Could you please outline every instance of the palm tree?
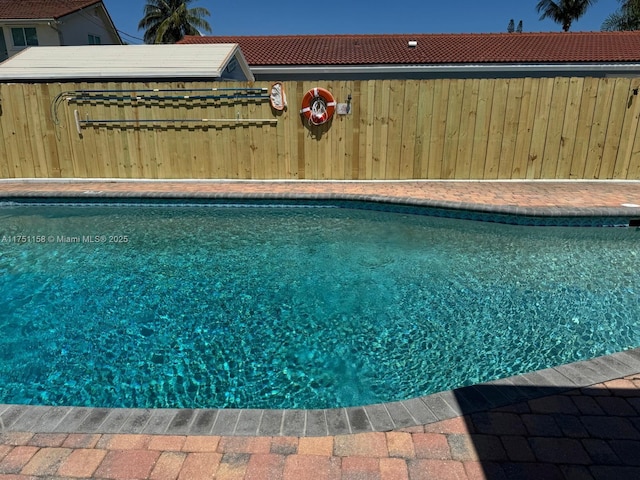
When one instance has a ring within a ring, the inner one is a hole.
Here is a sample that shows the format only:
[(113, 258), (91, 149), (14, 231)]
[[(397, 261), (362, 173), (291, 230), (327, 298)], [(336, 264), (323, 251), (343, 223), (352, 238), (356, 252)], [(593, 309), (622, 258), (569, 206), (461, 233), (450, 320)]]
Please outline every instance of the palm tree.
[(640, 30), (640, 0), (621, 0), (621, 5), (619, 10), (609, 15), (604, 21), (600, 30), (607, 31)]
[(556, 1), (550, 0), (540, 0), (537, 6), (538, 13), (543, 13), (539, 19), (550, 18), (557, 23), (561, 23), (563, 31), (569, 31), (571, 24), (574, 20), (577, 20), (584, 15), (588, 8), (598, 0), (560, 0)]
[(176, 43), (186, 35), (200, 35), (200, 29), (211, 33), (211, 27), (205, 19), (211, 13), (205, 8), (201, 7), (187, 8), (195, 0), (147, 0), (144, 10), (144, 16), (137, 26), (139, 30), (145, 29), (144, 40), (147, 44), (168, 43)]

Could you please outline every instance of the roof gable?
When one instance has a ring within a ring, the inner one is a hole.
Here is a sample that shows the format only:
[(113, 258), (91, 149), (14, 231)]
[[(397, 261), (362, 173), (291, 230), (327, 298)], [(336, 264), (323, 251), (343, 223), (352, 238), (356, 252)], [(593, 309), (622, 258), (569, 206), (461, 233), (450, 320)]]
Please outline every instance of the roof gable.
[[(534, 33), (464, 34), (399, 34), (244, 36), (188, 36), (179, 43), (194, 44), (217, 43), (238, 43), (250, 65), (256, 66), (277, 65), (372, 65), (391, 64), (402, 65), (429, 64), (516, 63), (629, 62), (640, 62), (640, 32), (568, 32)], [(408, 41), (417, 41), (416, 47), (410, 47)]]
[(56, 19), (95, 4), (101, 3), (101, 0), (66, 0), (62, 1), (58, 0), (0, 0), (0, 19), (47, 19), (51, 18)]

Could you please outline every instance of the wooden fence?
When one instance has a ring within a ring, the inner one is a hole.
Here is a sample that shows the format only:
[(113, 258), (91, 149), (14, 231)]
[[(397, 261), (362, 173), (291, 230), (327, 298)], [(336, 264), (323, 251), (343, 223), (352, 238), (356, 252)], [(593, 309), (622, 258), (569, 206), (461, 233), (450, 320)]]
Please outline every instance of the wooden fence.
[[(158, 98), (185, 94), (143, 92), (152, 89), (200, 89), (213, 86), (228, 88), (270, 88), (270, 83), (243, 84), (167, 83), (100, 83), (0, 84), (0, 178), (45, 177), (324, 179), (613, 179), (640, 179), (640, 142), (638, 126), (640, 111), (639, 80), (628, 78), (555, 78), (392, 80), (284, 82), (289, 108), (283, 112), (273, 111), (267, 98), (193, 98), (203, 94), (191, 91), (190, 98)], [(328, 125), (310, 127), (303, 122), (298, 111), (305, 92), (315, 86), (326, 88), (343, 104), (351, 95), (351, 112), (347, 115), (335, 115)], [(126, 90), (130, 92), (101, 93), (103, 98), (77, 98), (78, 90)], [(78, 133), (75, 114), (82, 127)]]

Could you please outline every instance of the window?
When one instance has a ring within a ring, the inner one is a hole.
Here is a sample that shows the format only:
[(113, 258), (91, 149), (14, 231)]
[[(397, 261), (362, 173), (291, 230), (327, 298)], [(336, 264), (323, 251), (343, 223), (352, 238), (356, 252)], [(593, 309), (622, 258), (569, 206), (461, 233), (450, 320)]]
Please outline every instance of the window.
[(99, 45), (101, 44), (101, 40), (100, 37), (95, 35), (89, 34), (88, 37), (88, 41), (89, 45)]
[(20, 27), (18, 28), (11, 28), (12, 37), (14, 46), (35, 46), (39, 45), (37, 35), (36, 28), (25, 27), (25, 28)]

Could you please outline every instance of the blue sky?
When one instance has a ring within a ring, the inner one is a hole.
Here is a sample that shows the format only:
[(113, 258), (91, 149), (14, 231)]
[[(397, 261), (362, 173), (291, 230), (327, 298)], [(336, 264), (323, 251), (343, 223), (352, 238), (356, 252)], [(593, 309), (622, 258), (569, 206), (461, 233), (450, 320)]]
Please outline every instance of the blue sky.
[[(505, 32), (509, 19), (522, 20), (525, 32), (544, 31), (560, 31), (560, 26), (549, 20), (540, 21), (535, 8), (539, 0), (494, 0), (487, 2), (475, 0), (440, 1), (418, 0), (407, 0), (396, 3), (382, 0), (309, 2), (286, 0), (267, 1), (263, 0), (196, 0), (192, 5), (208, 8), (212, 15), (208, 19), (215, 35), (323, 34), (372, 33), (450, 33), (473, 32)], [(103, 0), (117, 28), (130, 35), (141, 38), (143, 33), (137, 30), (137, 24), (142, 17), (145, 0)], [(606, 16), (616, 10), (619, 4), (617, 0), (599, 0), (587, 11), (586, 15), (572, 26), (572, 31), (597, 31)], [(143, 42), (122, 34), (123, 39), (131, 44)]]

